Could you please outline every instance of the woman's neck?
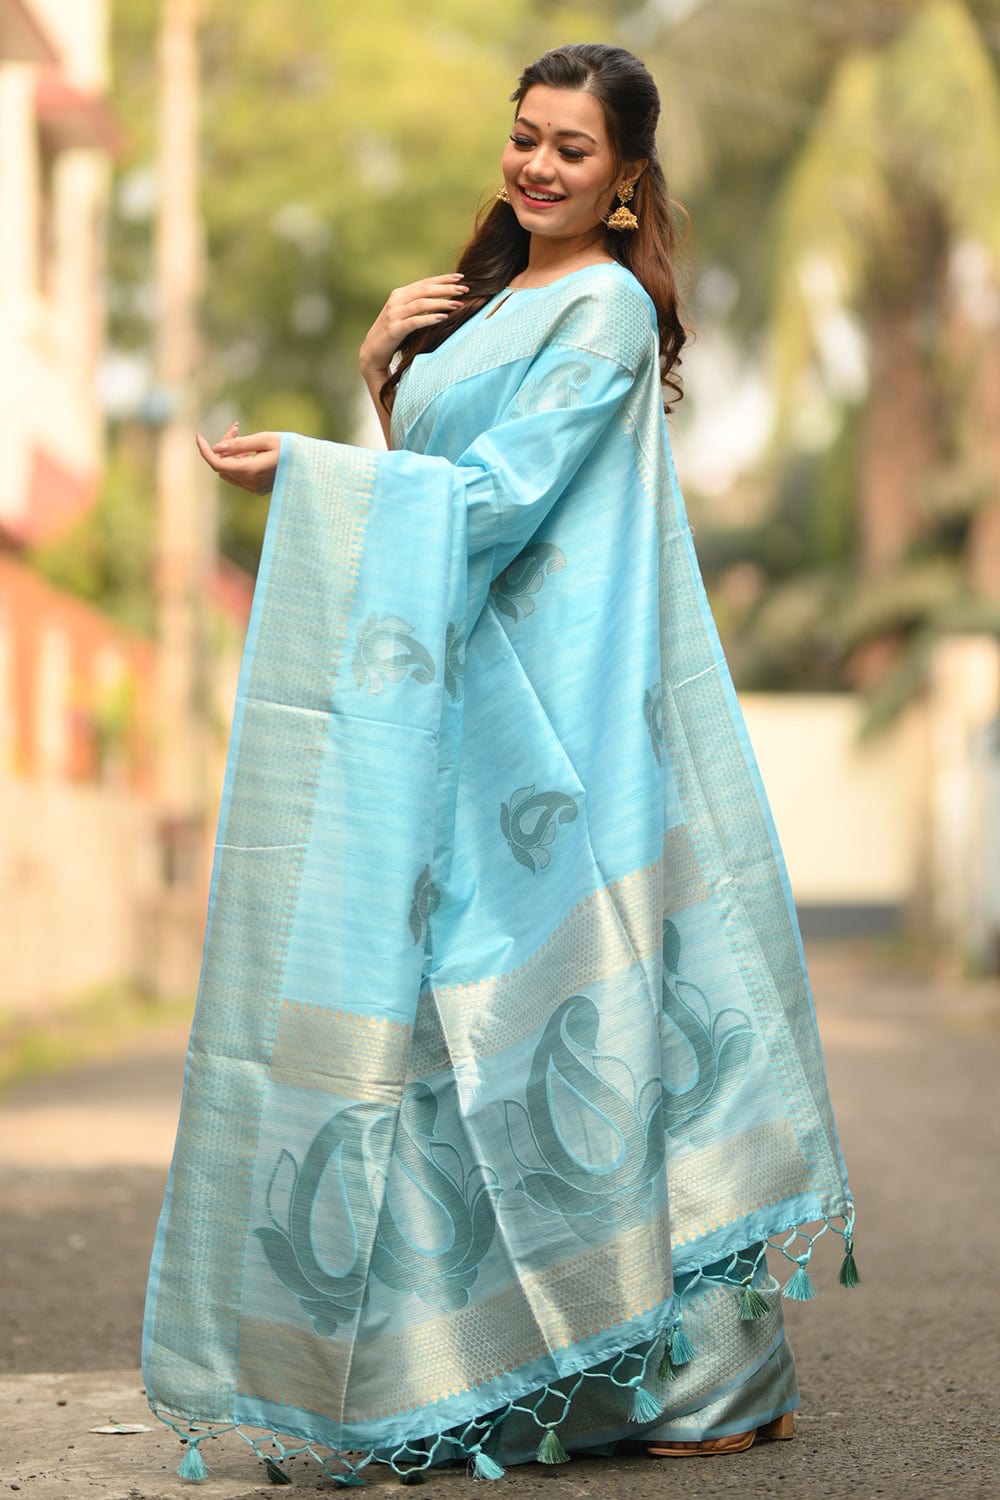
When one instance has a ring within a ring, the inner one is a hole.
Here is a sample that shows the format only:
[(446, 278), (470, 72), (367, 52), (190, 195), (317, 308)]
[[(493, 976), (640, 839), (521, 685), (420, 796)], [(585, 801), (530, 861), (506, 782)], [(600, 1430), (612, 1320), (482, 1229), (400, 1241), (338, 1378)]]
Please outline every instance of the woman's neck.
[(528, 263), (524, 271), (513, 278), (510, 284), (515, 290), (543, 286), (573, 272), (591, 265), (613, 263), (614, 258), (608, 254), (604, 246), (603, 235), (582, 241), (566, 241), (535, 235), (530, 238)]

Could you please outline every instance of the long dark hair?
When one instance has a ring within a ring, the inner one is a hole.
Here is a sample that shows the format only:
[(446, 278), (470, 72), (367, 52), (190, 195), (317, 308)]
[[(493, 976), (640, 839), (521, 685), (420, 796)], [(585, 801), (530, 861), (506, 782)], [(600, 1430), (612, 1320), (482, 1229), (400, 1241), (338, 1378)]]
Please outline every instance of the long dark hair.
[[(529, 89), (536, 84), (591, 93), (602, 106), (617, 172), (628, 162), (646, 158), (649, 163), (637, 180), (631, 207), (640, 227), (633, 231), (605, 229), (606, 252), (636, 276), (654, 302), (659, 327), (661, 379), (676, 401), (683, 392), (675, 372), (687, 334), (679, 314), (679, 300), (672, 259), (675, 242), (674, 208), (656, 150), (656, 131), (661, 104), (655, 83), (645, 64), (625, 49), (599, 44), (573, 44), (548, 51), (522, 73), (511, 99), (518, 107)], [(446, 321), (413, 331), (402, 341), (396, 366), (379, 393), (384, 406), (390, 410), (399, 380), (416, 355), (434, 350), (527, 266), (530, 238), (508, 203), (495, 201), (480, 214), (472, 236), (458, 259), (458, 267), (470, 291)]]

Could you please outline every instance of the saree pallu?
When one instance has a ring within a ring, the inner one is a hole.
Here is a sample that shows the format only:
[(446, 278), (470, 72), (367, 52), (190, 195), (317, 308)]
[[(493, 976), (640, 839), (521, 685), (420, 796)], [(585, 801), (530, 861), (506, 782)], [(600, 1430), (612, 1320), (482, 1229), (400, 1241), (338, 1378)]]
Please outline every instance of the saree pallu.
[[(609, 264), (494, 299), (435, 352), (416, 358), (398, 390), (390, 453), (284, 437), (240, 679), (214, 863), (203, 969), (175, 1156), (152, 1259), (143, 1369), (152, 1408), (189, 1441), (183, 1472), (201, 1477), (200, 1440), (221, 1427), (285, 1435), (270, 1457), (308, 1447), (349, 1484), (374, 1457), (402, 1471), (465, 1455), (492, 1478), (496, 1455), (560, 1457), (561, 1434), (655, 1427), (674, 1382), (691, 1384), (690, 1410), (780, 1358), (780, 1310), (762, 1259), (769, 1242), (795, 1266), (786, 1294), (811, 1296), (806, 1262), (818, 1233), (842, 1234), (850, 1282), (853, 1220), (787, 878), (699, 574), (662, 412), (653, 306), (627, 270)], [(706, 1382), (696, 1374), (708, 1340), (730, 1352)]]

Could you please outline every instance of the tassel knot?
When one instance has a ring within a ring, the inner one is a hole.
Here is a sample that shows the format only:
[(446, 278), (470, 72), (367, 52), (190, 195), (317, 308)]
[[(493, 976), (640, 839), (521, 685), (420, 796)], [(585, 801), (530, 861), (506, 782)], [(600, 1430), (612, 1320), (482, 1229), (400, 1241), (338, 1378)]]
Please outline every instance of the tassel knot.
[(670, 1355), (672, 1363), (676, 1366), (681, 1366), (691, 1361), (694, 1356), (694, 1349), (682, 1328), (679, 1324), (674, 1330), (670, 1342)]
[(178, 1476), (193, 1483), (203, 1483), (208, 1477), (208, 1470), (200, 1453), (197, 1441), (189, 1442), (187, 1450), (177, 1470)]
[(548, 1425), (544, 1434), (539, 1444), (536, 1456), (538, 1462), (545, 1464), (560, 1464), (569, 1462), (569, 1456), (566, 1452), (555, 1430), (556, 1423)]
[(847, 1288), (852, 1289), (858, 1286), (861, 1280), (857, 1268), (853, 1251), (853, 1239), (848, 1235), (845, 1239), (845, 1252), (838, 1278), (839, 1284)]
[(770, 1312), (769, 1304), (762, 1294), (748, 1282), (745, 1286), (741, 1295), (739, 1317), (741, 1321), (754, 1321), (762, 1319), (768, 1316)]
[(638, 1424), (647, 1424), (655, 1420), (660, 1415), (661, 1407), (654, 1397), (644, 1387), (638, 1378), (632, 1383), (633, 1389), (633, 1396), (629, 1414), (629, 1420)]
[(473, 1459), (471, 1467), (474, 1478), (485, 1480), (498, 1480), (505, 1477), (505, 1470), (489, 1455), (484, 1452), (478, 1443), (471, 1451)]
[(789, 1300), (803, 1301), (812, 1300), (815, 1296), (815, 1290), (806, 1268), (808, 1256), (798, 1257), (798, 1265), (783, 1290), (783, 1297)]

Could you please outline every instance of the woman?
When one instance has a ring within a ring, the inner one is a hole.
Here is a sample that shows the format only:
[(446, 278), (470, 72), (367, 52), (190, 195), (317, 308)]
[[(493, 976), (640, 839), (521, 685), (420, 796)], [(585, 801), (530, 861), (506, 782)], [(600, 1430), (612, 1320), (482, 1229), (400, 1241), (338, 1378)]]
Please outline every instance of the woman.
[(153, 1261), (144, 1368), (152, 1406), (190, 1442), (181, 1472), (202, 1476), (199, 1443), (220, 1424), (284, 1435), (268, 1462), (318, 1444), (342, 1484), (375, 1459), (405, 1473), (465, 1457), (486, 1478), (527, 1457), (552, 1462), (639, 1438), (656, 1455), (727, 1452), (790, 1433), (797, 1396), (776, 1284), (763, 1263), (769, 1240), (796, 1267), (784, 1295), (812, 1296), (806, 1263), (818, 1232), (845, 1237), (845, 1283), (853, 1283), (852, 1216), (786, 879), (698, 571), (671, 461), (662, 403), (684, 340), (672, 273), (669, 202), (654, 139), (660, 102), (644, 65), (616, 48), (575, 45), (546, 54), (521, 76), (500, 193), (452, 273), (395, 291), (364, 342), (361, 365), (391, 446), (384, 454), (268, 432), (200, 448), (227, 481), (274, 494), (238, 696), (180, 1136)]

